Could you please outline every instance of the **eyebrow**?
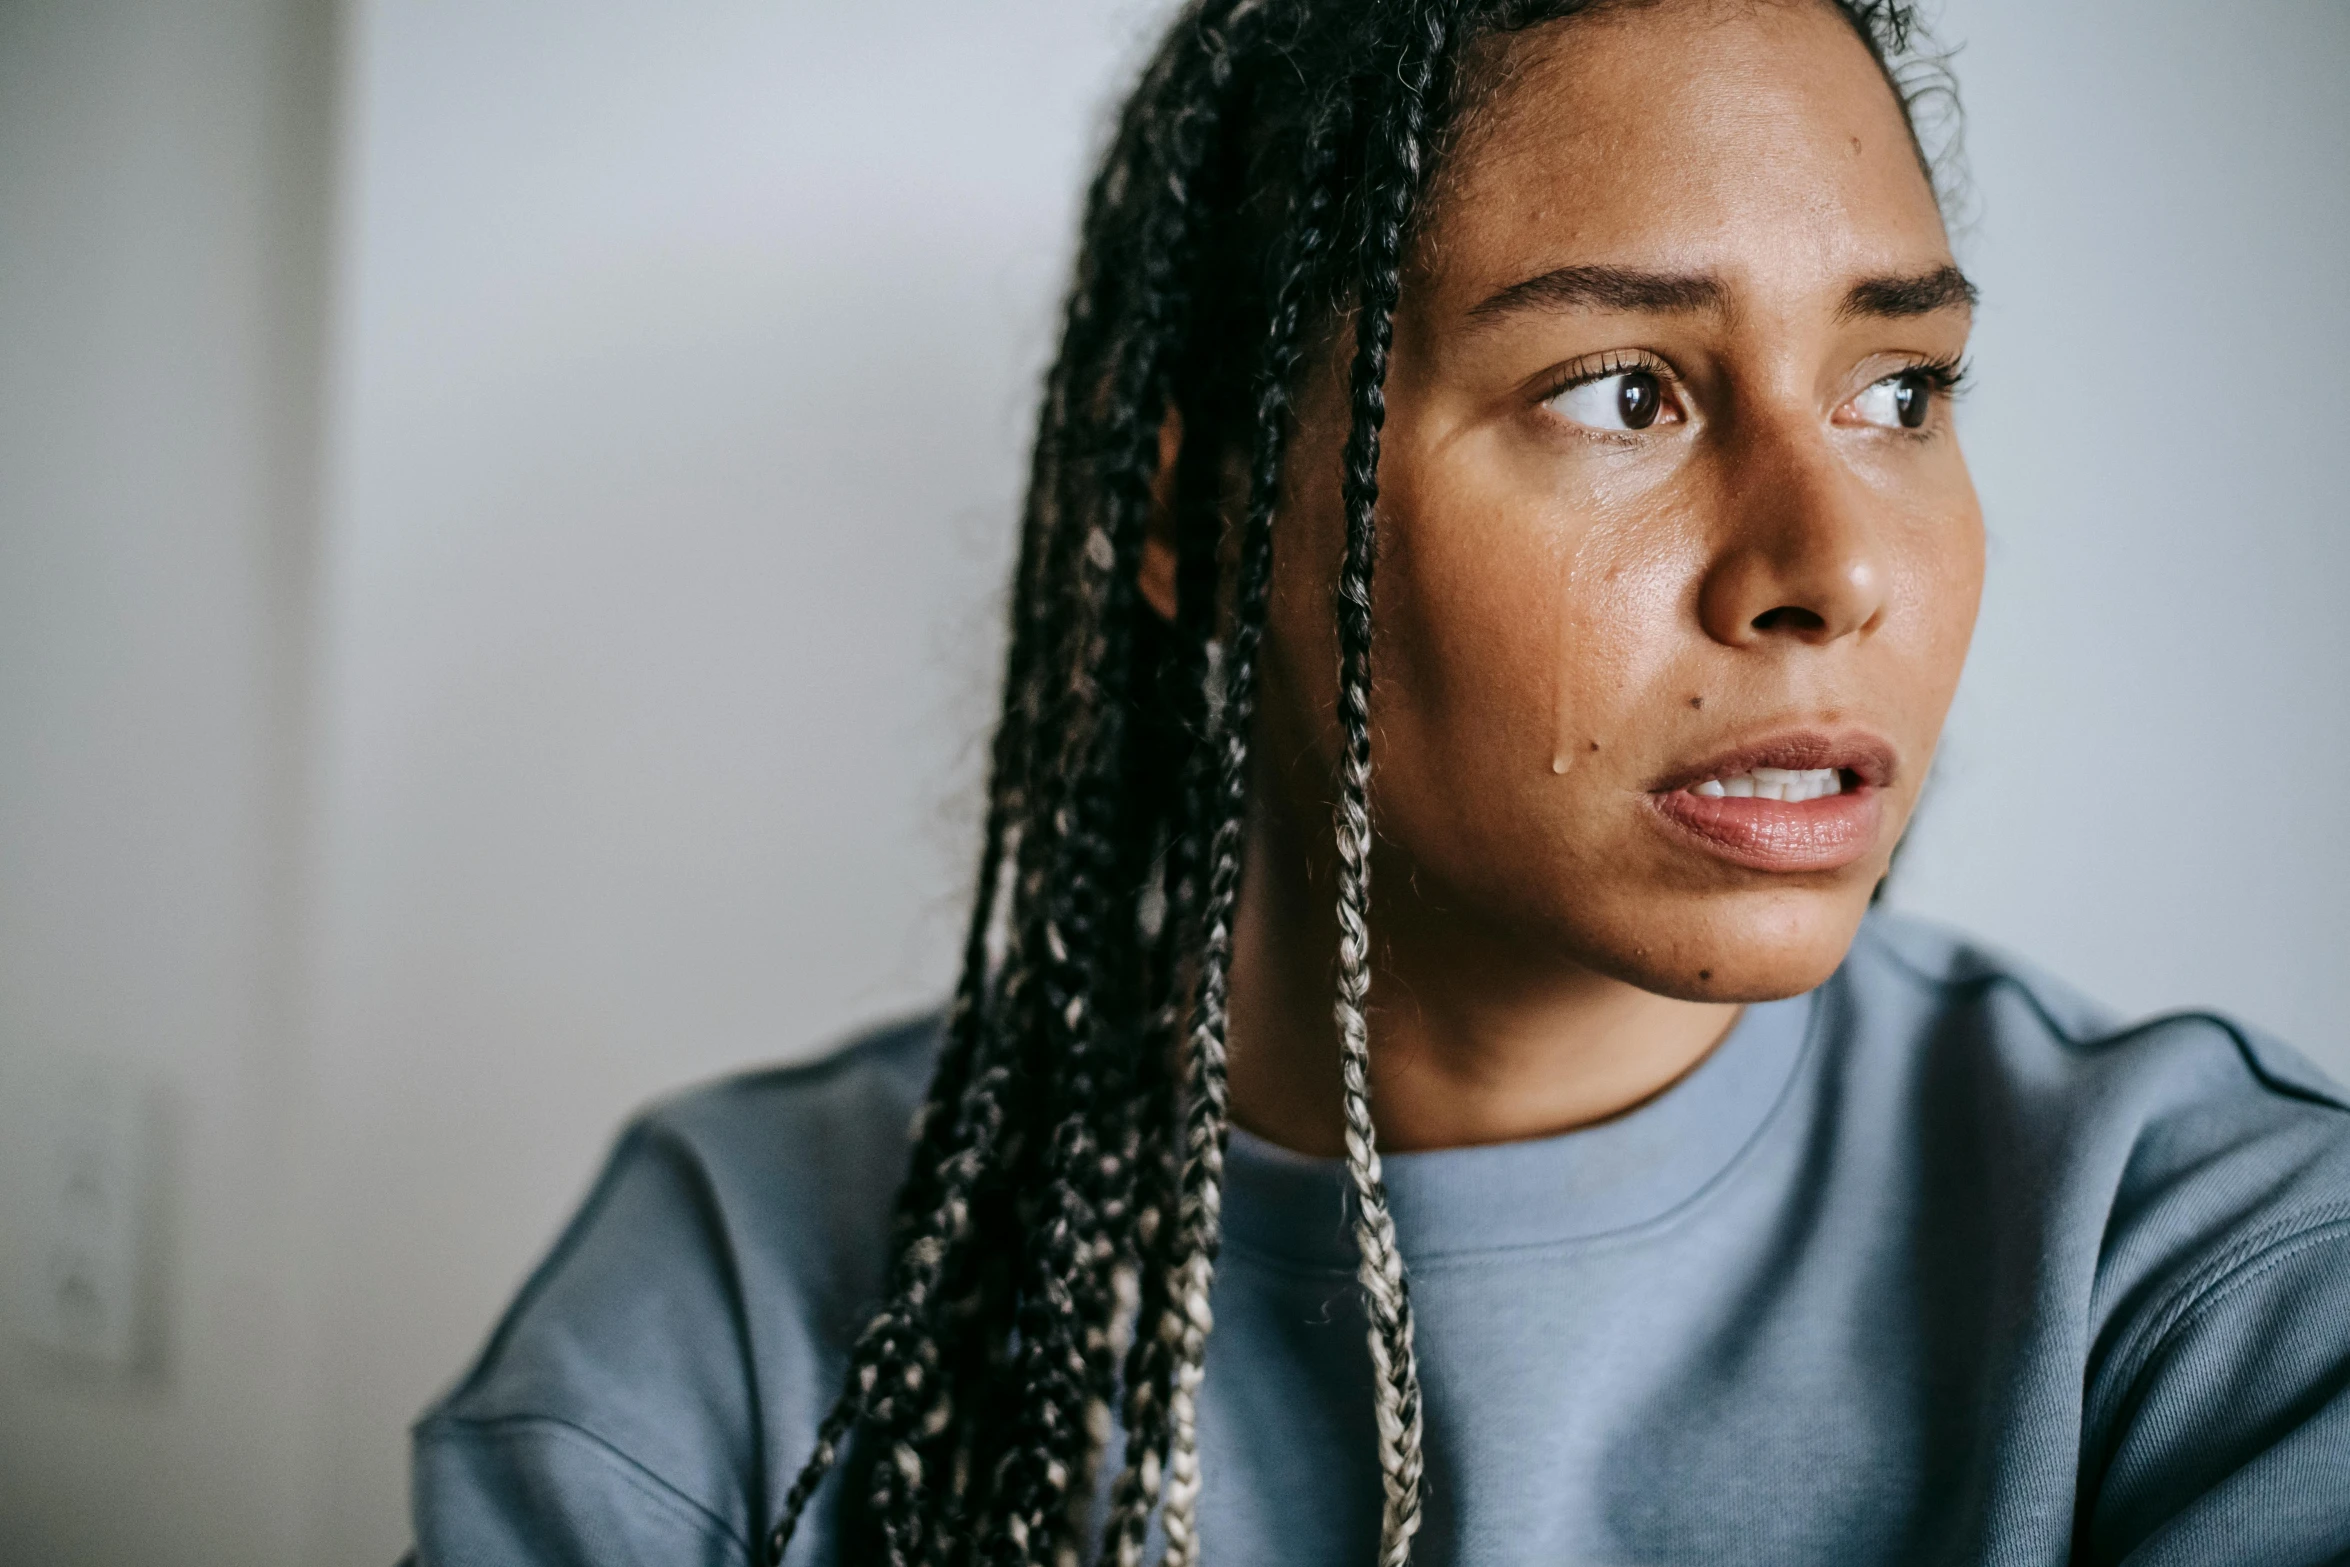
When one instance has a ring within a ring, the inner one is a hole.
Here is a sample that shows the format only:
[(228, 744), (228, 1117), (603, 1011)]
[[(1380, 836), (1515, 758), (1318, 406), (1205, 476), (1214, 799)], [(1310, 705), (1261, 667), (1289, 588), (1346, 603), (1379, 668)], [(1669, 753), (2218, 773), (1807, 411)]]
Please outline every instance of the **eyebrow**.
[[(1666, 273), (1614, 266), (1594, 265), (1557, 268), (1503, 288), (1470, 309), (1470, 319), (1481, 324), (1531, 310), (1583, 308), (1627, 313), (1678, 314), (1725, 308), (1729, 290), (1712, 274)], [(1980, 297), (1977, 289), (1955, 265), (1945, 265), (1917, 275), (1864, 278), (1850, 287), (1837, 312), (1841, 320), (1918, 317), (1957, 307), (1972, 308)]]
[(1868, 318), (1906, 318), (1928, 315), (1952, 308), (1972, 309), (1979, 299), (1979, 291), (1955, 265), (1945, 265), (1927, 272), (1907, 277), (1882, 277), (1867, 279), (1853, 285), (1839, 309), (1839, 318), (1847, 321)]
[(1564, 266), (1505, 287), (1472, 308), (1469, 314), (1473, 321), (1491, 321), (1534, 309), (1586, 308), (1637, 313), (1681, 313), (1720, 308), (1727, 302), (1727, 291), (1718, 279), (1706, 274), (1673, 274), (1610, 266)]

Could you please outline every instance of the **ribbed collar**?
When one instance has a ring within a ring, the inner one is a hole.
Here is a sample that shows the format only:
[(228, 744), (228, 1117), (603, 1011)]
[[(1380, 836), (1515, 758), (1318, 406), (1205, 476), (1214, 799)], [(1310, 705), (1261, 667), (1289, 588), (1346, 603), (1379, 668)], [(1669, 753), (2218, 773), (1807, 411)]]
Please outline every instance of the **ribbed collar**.
[[(1386, 1155), (1382, 1164), (1401, 1249), (1411, 1263), (1591, 1238), (1651, 1222), (1692, 1199), (1723, 1173), (1760, 1131), (1792, 1081), (1812, 1030), (1815, 993), (1748, 1007), (1728, 1037), (1682, 1080), (1650, 1103), (1611, 1121), (1565, 1134), (1515, 1143)], [(1342, 1160), (1299, 1156), (1235, 1126), (1227, 1159), (1224, 1219), (1226, 1241), (1242, 1250), (1291, 1264), (1352, 1271), (1349, 1185)]]

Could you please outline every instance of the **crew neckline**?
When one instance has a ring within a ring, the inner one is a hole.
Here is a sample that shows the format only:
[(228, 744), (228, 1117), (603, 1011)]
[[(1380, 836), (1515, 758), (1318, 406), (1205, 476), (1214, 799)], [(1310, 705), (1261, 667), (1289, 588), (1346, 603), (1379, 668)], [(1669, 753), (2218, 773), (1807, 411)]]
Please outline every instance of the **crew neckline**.
[[(1749, 1006), (1724, 1041), (1664, 1094), (1626, 1114), (1579, 1130), (1517, 1142), (1382, 1155), (1383, 1174), (1402, 1252), (1412, 1264), (1593, 1238), (1633, 1228), (1662, 1217), (1703, 1191), (1753, 1141), (1784, 1094), (1806, 1050), (1819, 992)], [(1342, 1159), (1300, 1155), (1234, 1125), (1225, 1168), (1224, 1235), (1228, 1245), (1273, 1261), (1351, 1271), (1357, 1257), (1350, 1227), (1351, 1189)]]

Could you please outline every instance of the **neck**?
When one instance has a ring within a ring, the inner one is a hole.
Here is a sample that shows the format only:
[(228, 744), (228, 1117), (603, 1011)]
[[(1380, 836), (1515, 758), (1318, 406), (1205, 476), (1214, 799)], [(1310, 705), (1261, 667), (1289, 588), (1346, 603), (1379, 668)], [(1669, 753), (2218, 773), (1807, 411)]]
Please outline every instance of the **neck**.
[[(1371, 1080), (1374, 1118), (1382, 1147), (1397, 1151), (1491, 1144), (1551, 1135), (1612, 1118), (1659, 1094), (1696, 1066), (1728, 1033), (1741, 1010), (1735, 1005), (1680, 1001), (1641, 990), (1561, 955), (1556, 949), (1445, 914), (1415, 896), (1411, 877), (1391, 874), (1374, 882)], [(1314, 837), (1267, 812), (1254, 824), (1237, 920), (1231, 995), (1229, 1074), (1233, 1117), (1248, 1130), (1294, 1151), (1328, 1157), (1344, 1152), (1338, 1048), (1330, 975), (1337, 934), (1326, 832)]]

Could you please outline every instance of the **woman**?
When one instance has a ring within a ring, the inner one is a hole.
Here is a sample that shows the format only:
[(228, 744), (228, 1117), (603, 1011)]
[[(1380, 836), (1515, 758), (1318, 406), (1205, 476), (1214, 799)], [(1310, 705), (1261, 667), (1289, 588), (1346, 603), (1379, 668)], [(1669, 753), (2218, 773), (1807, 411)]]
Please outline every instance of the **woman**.
[(1925, 777), (1975, 617), (1983, 531), (1949, 415), (1972, 311), (1904, 98), (1905, 12), (1856, 0), (1196, 0), (1144, 75), (1090, 198), (1078, 273), (1036, 447), (978, 892), (953, 1007), (814, 1064), (706, 1089), (645, 1116), (467, 1380), (418, 1428), (416, 1517), (423, 1562), (1918, 1562), (2320, 1563), (2350, 1550), (2350, 1105), (2293, 1054), (2211, 1017), (2121, 1027), (2056, 986), (1935, 932), (1866, 912)]

